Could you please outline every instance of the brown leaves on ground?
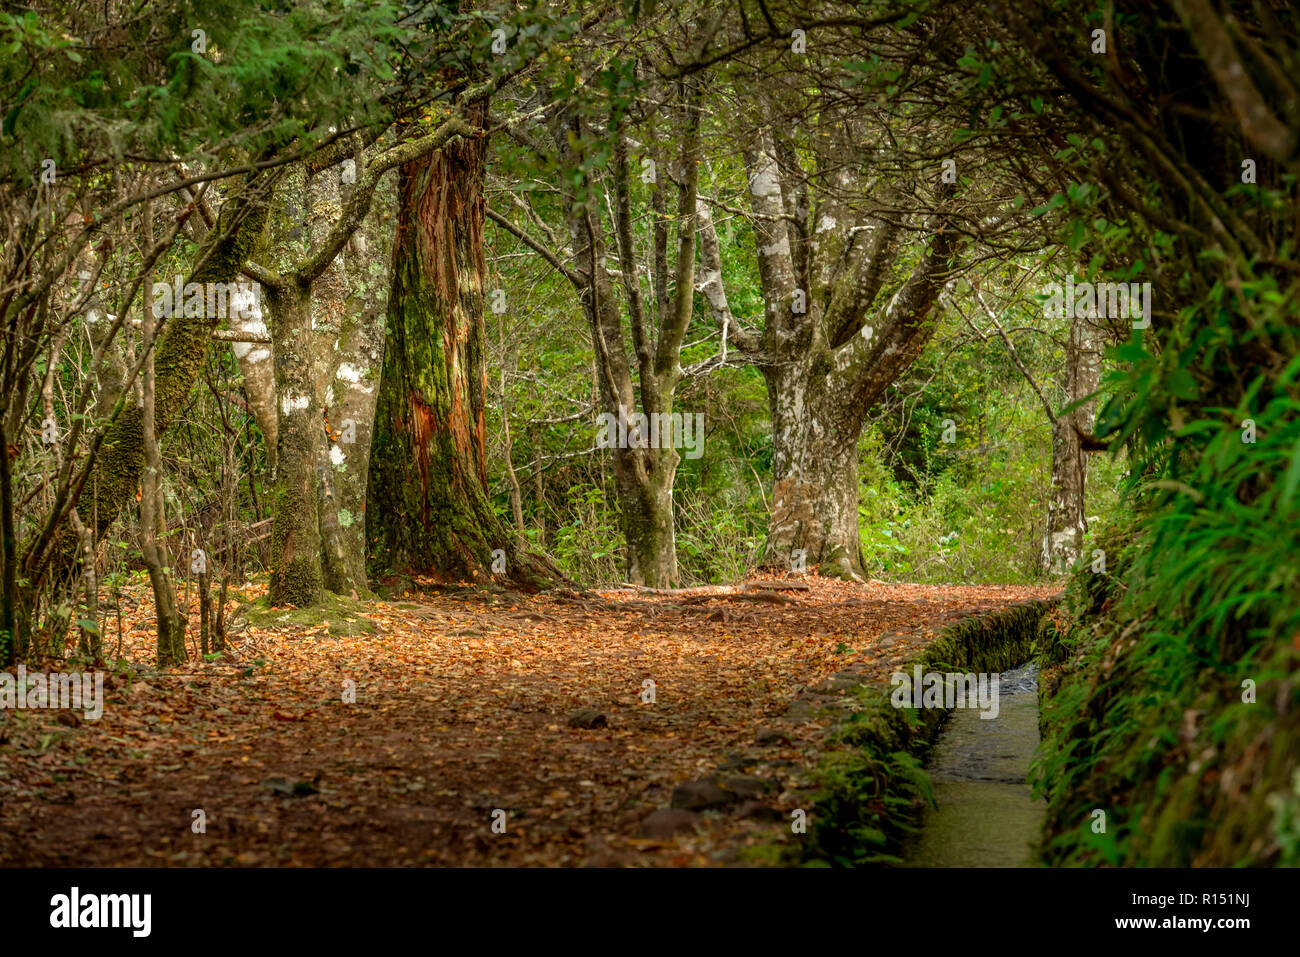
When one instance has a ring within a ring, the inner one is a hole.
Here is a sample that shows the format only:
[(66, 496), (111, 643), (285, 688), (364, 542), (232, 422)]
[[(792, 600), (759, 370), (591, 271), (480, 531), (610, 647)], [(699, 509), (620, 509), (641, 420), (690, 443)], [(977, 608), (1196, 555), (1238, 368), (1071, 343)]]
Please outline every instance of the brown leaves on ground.
[[(503, 597), (467, 589), (367, 606), (378, 633), (348, 636), (349, 622), (245, 630), (234, 635), (227, 661), (106, 676), (103, 718), (76, 723), (51, 710), (0, 711), (0, 865), (704, 865), (743, 861), (742, 848), (767, 842), (786, 825), (824, 733), (825, 717), (770, 729), (801, 691), (858, 662), (883, 683), (944, 625), (969, 614), (1048, 594), (1052, 589), (855, 584), (808, 577), (792, 582), (656, 593), (641, 589)], [(675, 787), (742, 766), (737, 756), (755, 748), (757, 738), (773, 790), (718, 811), (668, 810)], [(140, 588), (135, 626), (124, 637), (123, 656), (142, 665), (152, 659), (151, 607)], [(207, 833), (193, 833), (201, 809)]]

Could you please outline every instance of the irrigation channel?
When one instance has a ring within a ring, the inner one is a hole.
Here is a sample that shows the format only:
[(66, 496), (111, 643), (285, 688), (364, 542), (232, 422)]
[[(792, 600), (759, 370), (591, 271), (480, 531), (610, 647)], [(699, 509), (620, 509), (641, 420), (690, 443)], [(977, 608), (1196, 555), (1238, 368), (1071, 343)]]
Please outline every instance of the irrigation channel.
[(976, 708), (956, 708), (946, 720), (927, 769), (932, 781), (937, 808), (928, 809), (920, 830), (905, 846), (902, 865), (912, 867), (1012, 867), (1028, 865), (1043, 822), (1043, 804), (1033, 800), (1026, 780), (1032, 756), (1039, 742), (1037, 666), (1032, 663), (1002, 674), (999, 689), (999, 710), (996, 718), (984, 719)]

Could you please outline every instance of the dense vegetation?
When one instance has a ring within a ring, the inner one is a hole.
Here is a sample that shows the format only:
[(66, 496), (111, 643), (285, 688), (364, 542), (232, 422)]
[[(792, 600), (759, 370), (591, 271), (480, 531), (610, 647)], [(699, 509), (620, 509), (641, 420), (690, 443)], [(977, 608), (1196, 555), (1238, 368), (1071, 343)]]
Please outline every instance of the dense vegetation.
[[(155, 2), (82, 6), (56, 1), (0, 5), (0, 521), (0, 659), (112, 662), (111, 627), (126, 584), (146, 579), (156, 600), (159, 665), (185, 661), (187, 629), (202, 629), (201, 655), (220, 655), (229, 583), (265, 579), (272, 606), (360, 600), (420, 578), (544, 589), (558, 584), (671, 586), (736, 582), (755, 568), (868, 581), (1017, 584), (1060, 581), (1068, 596), (1037, 642), (1050, 678), (1036, 785), (1050, 808), (1043, 858), (1052, 864), (1300, 864), (1300, 543), (1300, 216), (1300, 22), (1289, 3), (1041, 1), (974, 8), (944, 0), (562, 4)], [(669, 424), (666, 442), (606, 441), (602, 418)], [(1054, 304), (1066, 283), (1133, 295)]]

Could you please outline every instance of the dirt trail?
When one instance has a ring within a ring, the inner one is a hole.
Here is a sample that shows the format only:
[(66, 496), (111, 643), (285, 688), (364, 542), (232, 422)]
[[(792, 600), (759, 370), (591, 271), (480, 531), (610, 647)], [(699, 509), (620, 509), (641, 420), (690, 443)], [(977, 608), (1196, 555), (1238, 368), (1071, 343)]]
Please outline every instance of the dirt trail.
[[(814, 759), (825, 721), (812, 719), (763, 735), (803, 691), (853, 663), (866, 663), (882, 682), (942, 627), (968, 614), (1050, 594), (1052, 588), (855, 585), (807, 578), (808, 589), (662, 595), (627, 592), (503, 599), (465, 593), (373, 604), (366, 610), (378, 633), (335, 636), (330, 627), (247, 629), (234, 639), (234, 663), (193, 663), (177, 672), (108, 675), (104, 715), (96, 722), (58, 711), (0, 711), (0, 865), (711, 865), (748, 861), (744, 849), (772, 841)], [(736, 757), (755, 748), (762, 740), (763, 776), (776, 787), (735, 808), (646, 816), (669, 805), (675, 787), (722, 769), (749, 771)], [(140, 592), (136, 628), (126, 636), (122, 656), (141, 663), (151, 659), (147, 598)], [(492, 830), (495, 811), (504, 811), (505, 834)], [(194, 833), (195, 810), (202, 810), (207, 833)], [(343, 701), (355, 682), (355, 704)]]

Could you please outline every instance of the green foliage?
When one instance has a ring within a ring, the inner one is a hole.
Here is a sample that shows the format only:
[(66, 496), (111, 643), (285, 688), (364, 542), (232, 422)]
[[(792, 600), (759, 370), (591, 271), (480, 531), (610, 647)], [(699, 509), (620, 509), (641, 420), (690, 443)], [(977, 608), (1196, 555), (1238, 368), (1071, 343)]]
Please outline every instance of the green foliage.
[[(928, 582), (1023, 583), (1041, 580), (1041, 544), (1045, 528), (1052, 453), (1051, 425), (1035, 393), (997, 338), (976, 339), (954, 311), (945, 314), (939, 335), (884, 405), (880, 418), (860, 443), (859, 521), (866, 573), (877, 578)], [(1031, 335), (1018, 334), (1018, 351), (1059, 412), (1065, 408), (1064, 394), (1056, 388), (1065, 354), (1051, 325)], [(1118, 507), (1123, 462), (1094, 456), (1089, 464), (1086, 510), (1104, 524)], [(1021, 302), (1019, 320), (1031, 328), (1035, 303)], [(945, 423), (950, 423), (954, 442), (945, 442)]]
[[(1132, 483), (1141, 502), (1140, 523), (1130, 543), (1117, 554), (1108, 547), (1109, 574), (1101, 578), (1082, 568), (1070, 587), (1077, 624), (1069, 630), (1068, 674), (1045, 714), (1045, 744), (1037, 772), (1040, 789), (1051, 805), (1049, 860), (1058, 863), (1236, 864), (1281, 861), (1287, 849), (1287, 798), (1296, 759), (1280, 743), (1295, 737), (1295, 650), (1283, 638), (1300, 632), (1300, 607), (1294, 599), (1300, 553), (1293, 536), (1276, 534), (1300, 520), (1295, 494), (1300, 437), (1292, 362), (1280, 375), (1264, 368), (1243, 379), (1236, 403), (1225, 404), (1211, 382), (1237, 364), (1222, 346), (1230, 341), (1289, 340), (1296, 326), (1295, 303), (1274, 296), (1268, 279), (1243, 282), (1236, 306), (1253, 316), (1249, 329), (1239, 327), (1241, 313), (1219, 307), (1217, 289), (1172, 332), (1188, 346), (1151, 353), (1134, 340), (1118, 351), (1133, 363), (1125, 374), (1115, 376), (1102, 425), (1142, 449), (1142, 466)], [(1071, 824), (1089, 806), (1107, 808), (1113, 821), (1106, 838)], [(1213, 780), (1255, 779), (1250, 793), (1224, 795)], [(1272, 806), (1278, 808), (1277, 844), (1257, 841)], [(1257, 686), (1255, 703), (1242, 701), (1244, 681)], [(1273, 739), (1269, 756), (1256, 752), (1261, 734)]]
[(360, 125), (379, 113), (378, 97), (359, 95), (362, 82), (376, 91), (393, 76), (389, 63), (403, 34), (396, 26), (397, 8), (391, 4), (330, 3), (272, 8), (245, 0), (196, 3), (147, 3), (132, 12), (128, 25), (88, 19), (74, 5), (42, 4), (19, 15), (0, 10), (0, 89), (9, 108), (0, 127), (0, 182), (33, 184), (40, 173), (42, 160), (53, 158), (60, 170), (132, 156), (255, 156), (295, 138), (310, 141), (327, 135), (331, 117), (347, 116)]
[(1269, 796), (1269, 803), (1275, 813), (1273, 825), (1274, 838), (1279, 848), (1278, 866), (1289, 867), (1300, 866), (1300, 770), (1296, 770), (1292, 777), (1290, 793), (1280, 792)]

